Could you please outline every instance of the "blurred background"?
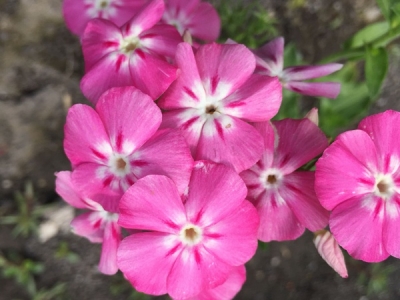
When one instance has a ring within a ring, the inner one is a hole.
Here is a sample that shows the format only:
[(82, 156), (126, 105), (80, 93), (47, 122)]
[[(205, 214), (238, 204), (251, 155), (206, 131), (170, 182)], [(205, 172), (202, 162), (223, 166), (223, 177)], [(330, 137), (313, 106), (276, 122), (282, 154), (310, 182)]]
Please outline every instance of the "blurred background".
[[(37, 300), (68, 299), (152, 299), (133, 291), (120, 273), (111, 277), (98, 273), (97, 266), (101, 247), (69, 232), (69, 223), (76, 212), (62, 202), (54, 190), (54, 172), (71, 169), (62, 147), (64, 122), (68, 108), (75, 103), (88, 103), (80, 92), (79, 83), (83, 73), (83, 60), (79, 40), (66, 29), (61, 12), (61, 0), (0, 0), (0, 299), (32, 299)], [(303, 64), (316, 64), (331, 60), (354, 34), (367, 25), (383, 21), (384, 17), (374, 0), (296, 0), (213, 1), (221, 16), (223, 26), (220, 42), (230, 38), (254, 48), (262, 45), (276, 36), (285, 36), (285, 62), (290, 65)], [(347, 300), (400, 299), (400, 261), (390, 258), (381, 264), (368, 264), (346, 257), (350, 278), (342, 279), (322, 260), (313, 244), (313, 235), (307, 231), (300, 239), (290, 242), (262, 244), (255, 257), (247, 265), (247, 280), (242, 290), (235, 299)], [(389, 59), (388, 72), (380, 92), (372, 98), (365, 83), (362, 59), (349, 61), (343, 70), (329, 78), (342, 82), (342, 93), (337, 100), (322, 100), (285, 93), (285, 103), (278, 117), (302, 117), (309, 109), (318, 104), (320, 108), (320, 125), (329, 137), (333, 137), (345, 129), (353, 128), (364, 115), (391, 109), (399, 110), (400, 44), (393, 42), (386, 47)]]

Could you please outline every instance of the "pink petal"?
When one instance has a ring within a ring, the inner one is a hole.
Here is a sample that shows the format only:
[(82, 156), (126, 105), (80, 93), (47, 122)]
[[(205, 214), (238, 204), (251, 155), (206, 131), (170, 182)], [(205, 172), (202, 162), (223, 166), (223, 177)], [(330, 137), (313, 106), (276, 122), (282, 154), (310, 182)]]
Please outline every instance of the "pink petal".
[(149, 29), (154, 26), (158, 22), (159, 22), (163, 14), (164, 10), (164, 0), (151, 0), (153, 1), (148, 1), (146, 6), (142, 7), (140, 11), (138, 11), (134, 17), (121, 28), (122, 32), (124, 36), (137, 36), (144, 31)]
[(79, 36), (82, 34), (89, 19), (85, 14), (86, 8), (85, 10), (85, 5), (83, 1), (71, 0), (64, 0), (62, 6), (63, 16), (66, 23), (67, 28), (74, 34)]
[(381, 262), (389, 256), (383, 244), (383, 229), (384, 207), (383, 200), (370, 194), (355, 197), (343, 202), (336, 206), (332, 212), (330, 219), (330, 229), (339, 244), (348, 251), (351, 256), (357, 259), (369, 262)]
[(272, 76), (276, 76), (282, 72), (283, 68), (283, 63), (284, 41), (284, 37), (278, 37), (263, 46), (259, 49), (255, 51), (257, 62), (257, 67), (262, 69), (267, 72), (266, 75)]
[(205, 159), (219, 163), (223, 163), (233, 167), (237, 173), (249, 168), (253, 165), (261, 158), (263, 150), (263, 145), (262, 138), (258, 132), (250, 125), (241, 120), (234, 117), (226, 116), (222, 115), (213, 119), (208, 119), (204, 125), (200, 139), (197, 148), (195, 159)]
[(255, 68), (255, 59), (250, 50), (243, 45), (229, 45), (227, 44), (221, 45), (213, 43), (199, 47), (195, 55), (199, 72), (201, 78), (207, 95), (213, 95), (221, 99), (229, 95), (243, 84), (252, 74)]
[(235, 295), (239, 292), (246, 279), (246, 270), (244, 266), (240, 266), (238, 267), (234, 267), (228, 277), (226, 281), (222, 284), (212, 289), (208, 290), (202, 292), (191, 300), (220, 300), (233, 299)]
[(284, 176), (284, 182), (279, 190), (280, 194), (292, 210), (301, 224), (311, 231), (321, 230), (328, 225), (329, 213), (322, 207), (315, 194), (314, 187), (314, 172), (308, 171), (298, 171)]
[(223, 113), (243, 119), (249, 122), (260, 122), (269, 120), (276, 115), (280, 107), (282, 99), (282, 87), (278, 79), (276, 78), (254, 74), (238, 89), (232, 94), (223, 100), (222, 99), (223, 106)]
[[(100, 60), (105, 56), (110, 54), (113, 52), (119, 52), (120, 42), (122, 38), (122, 35), (119, 28), (113, 23), (107, 20), (101, 19), (92, 19), (88, 24), (83, 35), (81, 40), (83, 53), (85, 61), (85, 69), (87, 73), (91, 68)], [(76, 14), (80, 14), (77, 11)]]
[(284, 120), (273, 122), (273, 124), (276, 128), (279, 141), (278, 147), (275, 152), (274, 166), (278, 168), (285, 174), (289, 174), (303, 165), (324, 151), (329, 144), (325, 134), (313, 123), (307, 119), (296, 120), (290, 119), (284, 119)]
[(110, 275), (114, 275), (118, 271), (117, 260), (117, 251), (119, 244), (121, 240), (121, 236), (120, 227), (114, 222), (110, 221), (105, 224), (103, 241), (102, 246), (101, 256), (99, 264), (99, 269), (103, 274)]
[(235, 211), (242, 203), (246, 196), (247, 191), (244, 183), (234, 170), (226, 166), (205, 161), (198, 161), (195, 165), (193, 170), (189, 187), (189, 192), (188, 199), (185, 205), (187, 217), (190, 221), (198, 224), (203, 227), (216, 223)]
[(96, 63), (85, 75), (81, 80), (80, 87), (84, 95), (94, 104), (96, 104), (99, 98), (104, 92), (113, 87), (130, 86), (132, 85), (132, 77), (129, 68), (129, 62), (127, 56), (116, 52), (105, 56)]
[(321, 203), (326, 209), (331, 210), (344, 201), (358, 194), (364, 194), (373, 190), (375, 180), (373, 176), (376, 172), (377, 160), (375, 146), (369, 136), (364, 132), (360, 130), (352, 130), (339, 135), (336, 141), (329, 146), (325, 151), (323, 155), (316, 163), (316, 172), (315, 189), (317, 196)]
[(264, 152), (261, 161), (257, 164), (259, 164), (260, 168), (265, 169), (270, 168), (274, 160), (274, 156), (275, 148), (278, 144), (279, 137), (276, 134), (276, 129), (271, 122), (262, 122), (258, 123), (254, 123), (253, 125), (256, 129), (261, 135), (263, 139), (264, 143)]
[(175, 260), (182, 250), (179, 246), (177, 238), (168, 234), (156, 232), (135, 233), (121, 241), (117, 254), (117, 262), (120, 269), (136, 290), (152, 295), (161, 295), (167, 293), (167, 280)]
[(137, 181), (124, 195), (121, 199), (119, 207), (120, 211), (120, 215), (118, 223), (120, 226), (133, 229), (150, 230), (160, 231), (170, 233), (175, 233), (179, 231), (182, 226), (186, 223), (186, 218), (183, 204), (174, 182), (166, 176), (156, 175), (150, 175)]
[(178, 190), (179, 194), (182, 194), (188, 186), (191, 172), (193, 167), (193, 159), (183, 136), (179, 130), (160, 130), (148, 141), (142, 146), (138, 152), (134, 154), (135, 159), (141, 163), (135, 167), (135, 161), (131, 162), (135, 168), (134, 172), (140, 178), (150, 175), (165, 175), (174, 181)]
[(325, 76), (337, 71), (341, 69), (344, 65), (336, 63), (332, 63), (328, 64), (316, 66), (297, 66), (286, 68), (283, 72), (282, 76), (287, 81), (300, 81), (305, 80), (312, 79)]
[(67, 171), (63, 171), (55, 173), (56, 177), (56, 184), (55, 182), (56, 187), (56, 191), (64, 201), (65, 201), (72, 206), (78, 208), (82, 209), (87, 207), (86, 203), (84, 202), (78, 194), (73, 185), (71, 179), (71, 172)]
[(381, 157), (381, 161), (380, 170), (385, 173), (388, 172), (394, 172), (399, 168), (400, 162), (400, 140), (397, 138), (398, 132), (397, 128), (400, 128), (400, 112), (389, 110), (382, 113), (373, 115), (366, 118), (361, 121), (358, 127), (358, 129), (365, 131), (371, 138), (377, 150), (378, 155)]
[(340, 91), (340, 83), (332, 82), (306, 82), (294, 81), (290, 81), (283, 84), (284, 88), (288, 89), (294, 92), (302, 94), (309, 96), (324, 97), (334, 99), (339, 95)]
[(348, 277), (348, 275), (343, 254), (338, 244), (331, 233), (325, 230), (317, 233), (314, 239), (314, 243), (318, 251), (322, 258), (326, 261), (328, 265), (332, 267), (341, 277), (346, 278)]
[(400, 218), (399, 220), (400, 214), (400, 198), (398, 194), (394, 194), (391, 199), (386, 200), (385, 205), (385, 217), (383, 231), (383, 241), (386, 251), (391, 255), (397, 258), (400, 258)]
[(258, 245), (257, 240), (257, 233), (259, 225), (259, 220), (257, 212), (253, 205), (249, 202), (245, 200), (241, 205), (228, 215), (217, 223), (211, 225), (204, 229), (204, 246), (206, 250), (219, 258), (223, 262), (229, 265), (236, 266), (242, 265), (252, 258), (256, 251)]
[(272, 190), (266, 190), (253, 202), (256, 207), (260, 218), (260, 225), (258, 231), (258, 239), (264, 242), (268, 242), (274, 240), (278, 241), (293, 240), (297, 239), (298, 237), (302, 235), (305, 229), (303, 225), (298, 220), (292, 210), (280, 195)]
[(317, 108), (313, 108), (304, 116), (306, 117), (303, 117), (308, 119), (316, 125), (318, 126), (319, 122), (318, 110)]
[(201, 82), (192, 48), (188, 43), (182, 43), (177, 46), (175, 61), (180, 70), (180, 74), (175, 82), (173, 82), (169, 88), (161, 97), (158, 103), (160, 108), (168, 110), (172, 109), (187, 108), (195, 107), (204, 96), (205, 96), (204, 89)]
[(242, 178), (248, 188), (247, 199), (255, 200), (260, 194), (264, 192), (265, 188), (263, 184), (261, 184), (260, 174), (263, 170), (259, 172), (254, 171), (254, 165), (252, 168), (244, 171), (240, 173), (241, 178)]
[(167, 280), (167, 286), (168, 292), (173, 298), (180, 299), (186, 299), (198, 295), (201, 291), (213, 288), (223, 283), (227, 278), (232, 267), (222, 262), (211, 253), (210, 253), (202, 246), (185, 248), (177, 259), (172, 268)]
[(201, 2), (192, 13), (190, 17), (190, 22), (188, 28), (191, 34), (196, 38), (206, 41), (210, 42), (215, 41), (218, 37), (220, 32), (221, 26), (221, 21), (217, 12), (213, 6), (209, 3)]
[(89, 212), (80, 215), (74, 218), (71, 223), (72, 230), (74, 234), (84, 237), (88, 239), (93, 243), (100, 243), (103, 241), (103, 237), (104, 231), (102, 227), (102, 218), (99, 212)]
[(137, 49), (130, 59), (130, 70), (133, 82), (133, 85), (149, 96), (153, 99), (157, 99), (161, 94), (165, 92), (170, 85), (177, 77), (177, 68), (169, 63), (162, 57), (154, 53), (149, 53), (140, 49)]
[(181, 36), (174, 26), (163, 24), (158, 24), (147, 30), (139, 36), (140, 40), (140, 44), (145, 48), (150, 50), (160, 55), (169, 57), (174, 59), (178, 44), (182, 42), (182, 38)]
[(116, 1), (111, 2), (111, 5), (116, 11), (115, 15), (110, 17), (110, 20), (120, 27), (121, 26), (131, 19), (135, 14), (139, 12), (142, 7), (146, 4), (147, 0), (119, 0), (118, 2)]
[(86, 162), (91, 162), (104, 163), (112, 151), (108, 136), (105, 130), (102, 122), (97, 113), (89, 106), (80, 104), (76, 104), (70, 108), (68, 112), (64, 129), (64, 150), (67, 156), (73, 165), (77, 165)]
[(105, 126), (114, 151), (119, 153), (130, 154), (135, 150), (141, 147), (157, 130), (161, 123), (162, 114), (160, 110), (150, 97), (133, 87), (121, 87), (110, 89), (101, 96), (96, 106), (96, 109)]

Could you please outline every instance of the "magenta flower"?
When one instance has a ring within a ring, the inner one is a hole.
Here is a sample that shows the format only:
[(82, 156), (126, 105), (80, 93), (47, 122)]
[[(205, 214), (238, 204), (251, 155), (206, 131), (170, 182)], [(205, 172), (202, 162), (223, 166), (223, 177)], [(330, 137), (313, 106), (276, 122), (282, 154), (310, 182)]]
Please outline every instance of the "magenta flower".
[(70, 205), (79, 209), (87, 209), (91, 211), (75, 217), (71, 222), (71, 226), (75, 234), (85, 237), (93, 243), (102, 243), (102, 248), (100, 262), (98, 267), (101, 272), (108, 275), (114, 275), (118, 270), (116, 259), (117, 249), (121, 240), (121, 235), (120, 228), (117, 223), (118, 218), (118, 214), (116, 213), (117, 207), (113, 208), (112, 211), (106, 211), (98, 202), (82, 197), (72, 182), (71, 177), (71, 172), (66, 171), (56, 173), (56, 192)]
[(66, 24), (69, 30), (76, 35), (81, 36), (89, 20), (96, 18), (100, 18), (109, 20), (119, 26), (121, 26), (134, 16), (137, 11), (145, 4), (147, 0), (63, 0), (63, 13)]
[(316, 66), (296, 66), (283, 69), (283, 61), (284, 41), (283, 37), (278, 37), (254, 52), (256, 56), (257, 64), (256, 73), (279, 78), (284, 88), (305, 95), (332, 98), (336, 98), (340, 91), (340, 83), (332, 82), (304, 82), (304, 80), (312, 79), (328, 75), (342, 68), (342, 64), (334, 63)]
[[(84, 195), (96, 201), (100, 201), (105, 195), (118, 201), (124, 192), (135, 182), (140, 178), (152, 174), (168, 175), (177, 185), (182, 193), (188, 184), (193, 161), (186, 143), (180, 132), (173, 130), (163, 130), (157, 131), (161, 122), (161, 112), (151, 98), (133, 87), (112, 88), (102, 95), (96, 106), (96, 110), (86, 105), (79, 104), (75, 105), (69, 110), (65, 127), (64, 149), (74, 168), (72, 176), (73, 182)], [(109, 204), (100, 203), (104, 206)]]
[(179, 77), (159, 100), (159, 106), (164, 110), (162, 127), (180, 128), (185, 136), (195, 160), (204, 159), (227, 164), (233, 166), (237, 172), (250, 168), (261, 156), (263, 145), (260, 135), (248, 122), (259, 122), (269, 120), (277, 113), (282, 99), (280, 82), (276, 79), (258, 75), (253, 75), (255, 64), (254, 55), (244, 45), (224, 45), (212, 44), (201, 46), (194, 55), (191, 45), (182, 42), (178, 47), (176, 55), (176, 62), (181, 71)]
[(242, 286), (246, 279), (246, 270), (244, 265), (238, 267), (234, 267), (230, 272), (228, 277), (224, 283), (212, 289), (202, 292), (196, 296), (184, 300), (224, 300), (233, 299), (235, 295), (239, 292)]
[(128, 86), (134, 86), (155, 99), (163, 93), (176, 78), (176, 67), (167, 62), (167, 58), (171, 58), (175, 56), (176, 47), (182, 40), (181, 36), (173, 26), (164, 24), (155, 24), (160, 20), (164, 10), (164, 2), (160, 0), (153, 0), (143, 8), (128, 22), (120, 28), (109, 21), (101, 19), (95, 19), (89, 22), (82, 38), (82, 43), (86, 73), (81, 82), (81, 88), (84, 95), (95, 104), (100, 95), (111, 87)]
[(258, 239), (265, 242), (273, 240), (279, 241), (296, 239), (303, 233), (306, 228), (312, 231), (323, 229), (328, 224), (328, 212), (320, 205), (314, 191), (314, 172), (297, 170), (302, 166), (321, 153), (328, 145), (328, 141), (323, 132), (309, 119), (296, 120), (290, 119), (286, 119), (279, 121), (273, 122), (273, 126), (268, 122), (254, 124), (263, 137), (265, 146), (263, 156), (254, 166), (240, 174), (248, 188), (248, 199), (256, 206), (260, 219), (260, 226), (258, 232)]
[(258, 216), (253, 206), (246, 199), (246, 186), (234, 170), (226, 166), (205, 161), (200, 161), (195, 164), (190, 181), (186, 201), (182, 202), (180, 194), (172, 180), (165, 176), (151, 175), (141, 179), (126, 192), (120, 203), (120, 218), (118, 222), (122, 227), (146, 231), (133, 234), (122, 241), (117, 254), (118, 266), (125, 276), (138, 291), (153, 295), (169, 294), (175, 299), (187, 299), (223, 284), (235, 267), (243, 265), (254, 255), (257, 245)]
[(361, 121), (357, 130), (348, 131), (338, 136), (335, 142), (329, 146), (316, 164), (316, 193), (322, 205), (327, 209), (332, 211), (329, 222), (331, 231), (338, 242), (354, 258), (370, 262), (379, 262), (391, 255), (400, 259), (400, 146), (397, 132), (400, 125), (400, 113), (395, 111), (386, 111), (386, 112), (370, 116)]
[(209, 42), (215, 41), (219, 35), (221, 27), (221, 22), (218, 14), (214, 7), (209, 3), (198, 0), (165, 0), (166, 5), (162, 20), (166, 23), (175, 26), (181, 35), (188, 31), (192, 37)]

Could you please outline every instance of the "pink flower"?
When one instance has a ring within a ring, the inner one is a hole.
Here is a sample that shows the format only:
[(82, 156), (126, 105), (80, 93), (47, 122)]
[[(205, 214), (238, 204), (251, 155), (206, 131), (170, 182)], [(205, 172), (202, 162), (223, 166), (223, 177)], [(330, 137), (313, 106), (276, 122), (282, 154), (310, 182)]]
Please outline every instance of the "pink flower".
[(159, 106), (166, 111), (163, 115), (162, 127), (180, 128), (183, 132), (190, 147), (195, 160), (204, 159), (227, 164), (233, 166), (238, 172), (246, 169), (253, 165), (262, 155), (262, 140), (258, 132), (246, 122), (257, 122), (269, 120), (276, 114), (280, 106), (282, 94), (281, 87), (278, 80), (258, 75), (253, 75), (255, 64), (254, 55), (244, 45), (224, 45), (212, 44), (201, 46), (194, 55), (191, 45), (182, 42), (178, 47), (176, 55), (176, 62), (181, 71), (180, 76), (159, 100)]
[(357, 130), (348, 131), (338, 136), (335, 142), (330, 145), (318, 161), (316, 167), (316, 193), (322, 205), (327, 209), (332, 211), (329, 222), (331, 231), (338, 242), (354, 258), (370, 262), (378, 262), (384, 260), (390, 255), (400, 258), (400, 149), (398, 134), (398, 129), (400, 125), (400, 113), (395, 111), (386, 111), (386, 112), (370, 116), (361, 121)]
[(318, 251), (322, 258), (326, 261), (328, 265), (332, 267), (341, 277), (346, 278), (348, 277), (348, 274), (343, 254), (337, 242), (333, 236), (328, 230), (322, 230), (315, 233), (314, 243)]
[(164, 2), (160, 0), (153, 0), (143, 8), (128, 22), (120, 28), (109, 21), (101, 19), (95, 19), (89, 22), (82, 38), (82, 43), (86, 73), (81, 82), (81, 88), (84, 95), (95, 104), (100, 95), (111, 87), (128, 86), (134, 86), (155, 99), (163, 93), (176, 78), (176, 67), (167, 62), (167, 57), (171, 58), (175, 55), (176, 47), (182, 40), (181, 36), (173, 26), (164, 24), (156, 25), (164, 11)]
[(273, 126), (268, 122), (254, 124), (256, 129), (260, 132), (264, 140), (264, 152), (262, 158), (254, 166), (240, 174), (248, 188), (248, 199), (256, 206), (260, 219), (260, 226), (258, 232), (258, 238), (262, 241), (267, 242), (273, 240), (279, 241), (296, 239), (303, 233), (306, 228), (312, 231), (323, 229), (328, 224), (328, 213), (319, 203), (314, 191), (314, 172), (297, 170), (302, 166), (321, 153), (328, 145), (328, 141), (323, 132), (309, 119), (295, 120), (289, 119), (273, 122)]
[(166, 6), (162, 20), (167, 23), (176, 27), (181, 35), (188, 31), (194, 38), (210, 42), (214, 41), (218, 38), (221, 26), (221, 22), (218, 14), (214, 7), (209, 3), (198, 0), (165, 0)]
[(66, 24), (69, 30), (76, 35), (81, 36), (89, 20), (96, 18), (100, 18), (109, 20), (118, 26), (122, 25), (134, 16), (137, 11), (145, 4), (147, 0), (63, 0), (63, 13)]
[(283, 57), (284, 41), (283, 37), (278, 37), (254, 52), (256, 56), (257, 64), (256, 73), (279, 78), (284, 88), (305, 95), (332, 98), (336, 98), (340, 91), (340, 83), (332, 82), (304, 82), (304, 80), (312, 79), (328, 75), (342, 68), (342, 64), (334, 63), (316, 66), (297, 66), (284, 69), (283, 66)]
[[(174, 130), (163, 130), (157, 131), (161, 122), (161, 112), (151, 98), (133, 87), (112, 88), (102, 95), (96, 106), (96, 111), (88, 106), (80, 104), (75, 105), (69, 110), (65, 127), (64, 149), (74, 168), (72, 179), (77, 188), (86, 196), (96, 201), (101, 201), (106, 194), (108, 199), (114, 199), (118, 201), (122, 195), (137, 179), (152, 174), (168, 175), (177, 185), (179, 190), (183, 192), (187, 185), (193, 164), (193, 160), (185, 140), (179, 132)], [(100, 203), (108, 210), (107, 206), (114, 204)]]
[(253, 256), (257, 247), (257, 238), (258, 218), (256, 210), (246, 199), (246, 186), (237, 174), (226, 166), (204, 161), (195, 163), (188, 189), (187, 200), (183, 203), (174, 182), (165, 176), (151, 175), (141, 179), (127, 191), (121, 200), (119, 226), (146, 231), (133, 234), (122, 241), (117, 254), (118, 265), (126, 277), (138, 291), (153, 295), (168, 293), (175, 299), (185, 299), (197, 296), (224, 283), (237, 266), (241, 266)]
[(242, 286), (246, 279), (246, 270), (244, 265), (238, 267), (234, 267), (228, 276), (228, 277), (224, 283), (212, 289), (201, 292), (199, 295), (184, 300), (224, 300), (233, 299), (235, 295), (239, 292)]
[(74, 207), (81, 209), (88, 209), (92, 212), (85, 213), (74, 218), (71, 224), (74, 233), (81, 236), (85, 237), (93, 243), (102, 243), (102, 248), (100, 262), (98, 267), (101, 272), (108, 275), (114, 275), (118, 270), (116, 259), (117, 249), (121, 240), (121, 235), (120, 228), (117, 224), (118, 214), (104, 210), (104, 208), (98, 203), (92, 200), (82, 197), (72, 182), (71, 177), (71, 172), (67, 171), (64, 171), (56, 173), (56, 192), (69, 204)]

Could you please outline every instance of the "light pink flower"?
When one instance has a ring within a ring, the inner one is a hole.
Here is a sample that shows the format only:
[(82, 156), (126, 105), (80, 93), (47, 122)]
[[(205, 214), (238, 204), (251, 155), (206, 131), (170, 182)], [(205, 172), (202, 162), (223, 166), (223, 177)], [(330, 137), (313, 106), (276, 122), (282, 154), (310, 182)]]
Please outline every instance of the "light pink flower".
[(145, 4), (148, 0), (63, 0), (63, 13), (66, 24), (69, 30), (76, 35), (81, 36), (89, 20), (96, 18), (100, 18), (109, 20), (118, 26), (122, 25), (134, 16)]
[[(65, 127), (64, 149), (74, 168), (72, 176), (75, 185), (85, 195), (96, 201), (103, 198), (106, 193), (108, 199), (114, 198), (117, 202), (124, 192), (138, 179), (150, 174), (157, 174), (169, 176), (177, 185), (179, 190), (183, 192), (187, 185), (193, 164), (193, 159), (182, 135), (177, 130), (161, 130), (157, 131), (161, 122), (161, 112), (151, 98), (133, 87), (112, 88), (102, 95), (96, 106), (96, 110), (86, 105), (79, 104), (75, 105), (69, 110)], [(108, 204), (100, 203), (104, 206)]]
[(284, 88), (288, 89), (292, 91), (306, 95), (332, 98), (336, 98), (340, 91), (340, 83), (332, 82), (304, 82), (304, 80), (312, 79), (328, 75), (342, 68), (342, 64), (333, 63), (316, 66), (295, 66), (284, 69), (283, 55), (284, 49), (284, 41), (283, 37), (278, 37), (254, 52), (256, 56), (257, 64), (256, 73), (279, 78)]
[(390, 255), (400, 258), (400, 143), (398, 136), (398, 128), (400, 128), (400, 113), (395, 111), (386, 111), (386, 112), (370, 116), (361, 121), (357, 130), (348, 131), (338, 136), (335, 142), (330, 145), (318, 161), (316, 167), (316, 193), (322, 205), (327, 209), (332, 211), (329, 222), (331, 231), (338, 242), (354, 258), (370, 262), (378, 262), (384, 260)]
[(228, 277), (224, 283), (212, 289), (202, 292), (196, 296), (184, 300), (226, 300), (233, 299), (235, 295), (239, 292), (242, 286), (246, 279), (246, 270), (244, 265), (238, 267), (234, 267), (231, 271)]
[(56, 172), (56, 192), (69, 204), (74, 207), (81, 209), (87, 209), (91, 211), (80, 215), (74, 218), (70, 224), (75, 234), (85, 237), (93, 243), (102, 243), (102, 248), (100, 262), (98, 267), (101, 272), (108, 275), (114, 275), (118, 270), (116, 259), (117, 249), (121, 240), (121, 235), (120, 228), (117, 223), (118, 218), (118, 214), (113, 212), (118, 208), (111, 209), (113, 211), (106, 211), (98, 202), (82, 197), (72, 182), (71, 177), (71, 172), (67, 171)]
[(153, 295), (169, 294), (175, 299), (187, 299), (223, 284), (235, 267), (242, 265), (254, 255), (257, 247), (257, 239), (258, 217), (255, 208), (246, 199), (246, 186), (237, 174), (229, 167), (204, 161), (195, 163), (188, 189), (187, 200), (183, 203), (174, 182), (165, 176), (151, 175), (141, 179), (127, 191), (121, 200), (119, 226), (146, 231), (133, 234), (122, 241), (117, 254), (118, 265), (126, 277), (138, 291)]
[(315, 233), (314, 243), (318, 251), (322, 258), (326, 261), (328, 265), (332, 267), (341, 277), (346, 278), (348, 277), (348, 274), (343, 254), (337, 242), (333, 236), (328, 230), (322, 230)]
[(209, 3), (198, 0), (165, 0), (165, 10), (162, 19), (164, 22), (176, 27), (181, 35), (188, 31), (192, 37), (209, 42), (215, 41), (219, 35), (221, 26), (221, 22), (218, 14), (214, 7)]
[(84, 95), (91, 101), (95, 103), (103, 92), (112, 87), (127, 86), (134, 86), (155, 99), (163, 93), (176, 78), (176, 67), (167, 62), (167, 58), (174, 58), (176, 47), (182, 40), (181, 36), (173, 26), (165, 24), (155, 24), (160, 20), (164, 10), (164, 2), (160, 0), (153, 0), (143, 8), (128, 22), (120, 28), (109, 21), (101, 19), (95, 19), (89, 22), (82, 38), (82, 43), (86, 73), (81, 82), (81, 88)]
[(279, 241), (296, 239), (303, 233), (306, 228), (312, 231), (323, 229), (328, 224), (328, 212), (320, 205), (314, 191), (314, 172), (297, 170), (302, 166), (321, 153), (328, 145), (328, 141), (323, 132), (309, 119), (296, 120), (292, 119), (286, 119), (272, 123), (267, 122), (255, 124), (256, 129), (260, 132), (264, 140), (264, 152), (262, 158), (254, 166), (240, 174), (248, 188), (248, 198), (257, 208), (260, 218), (260, 226), (258, 232), (258, 238), (262, 241), (267, 242), (273, 240)]
[(276, 114), (281, 103), (282, 92), (279, 80), (259, 75), (253, 75), (255, 64), (254, 55), (244, 45), (226, 45), (210, 44), (201, 46), (194, 55), (191, 45), (182, 42), (178, 47), (176, 55), (176, 62), (181, 71), (180, 76), (163, 95), (159, 101), (159, 106), (166, 111), (163, 115), (162, 127), (180, 128), (183, 132), (190, 147), (195, 160), (204, 159), (227, 164), (233, 166), (238, 172), (246, 169), (253, 165), (260, 157), (262, 153), (262, 140), (259, 134), (248, 122), (259, 122), (268, 120)]

